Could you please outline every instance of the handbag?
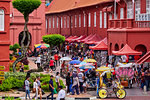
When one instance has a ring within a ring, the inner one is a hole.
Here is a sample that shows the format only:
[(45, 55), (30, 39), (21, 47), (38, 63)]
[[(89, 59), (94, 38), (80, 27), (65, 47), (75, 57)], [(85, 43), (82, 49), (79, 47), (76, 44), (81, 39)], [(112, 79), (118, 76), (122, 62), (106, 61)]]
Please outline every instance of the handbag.
[(33, 88), (32, 92), (35, 93), (36, 92), (36, 88)]

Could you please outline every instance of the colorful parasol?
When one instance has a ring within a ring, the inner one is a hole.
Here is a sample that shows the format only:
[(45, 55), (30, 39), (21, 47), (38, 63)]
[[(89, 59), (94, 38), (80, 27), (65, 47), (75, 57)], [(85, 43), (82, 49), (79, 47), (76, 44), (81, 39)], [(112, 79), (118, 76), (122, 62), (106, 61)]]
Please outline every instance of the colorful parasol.
[(36, 43), (35, 48), (41, 48), (45, 49), (51, 46), (48, 45), (50, 44), (37, 44)]
[(94, 59), (86, 59), (82, 62), (87, 62), (91, 63), (98, 62)]

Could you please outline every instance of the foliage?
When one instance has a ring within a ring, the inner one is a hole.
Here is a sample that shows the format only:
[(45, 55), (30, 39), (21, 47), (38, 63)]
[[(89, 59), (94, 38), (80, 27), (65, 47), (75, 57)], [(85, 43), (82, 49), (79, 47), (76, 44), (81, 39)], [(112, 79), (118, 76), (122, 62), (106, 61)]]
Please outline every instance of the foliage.
[[(9, 91), (10, 89), (14, 89), (23, 88), (26, 75), (26, 73), (19, 72), (15, 73), (11, 72), (5, 72), (5, 80), (3, 80), (3, 84), (0, 85), (0, 91)], [(41, 86), (44, 91), (49, 91), (49, 85), (50, 75), (46, 75), (35, 73), (31, 73), (31, 76), (29, 80), (31, 83), (30, 87), (32, 88), (33, 86), (34, 79), (39, 76), (41, 77), (40, 82), (41, 80)], [(54, 78), (53, 81), (54, 88), (57, 88), (57, 85)], [(60, 85), (64, 86), (62, 87), (65, 88), (65, 85), (64, 85), (62, 80), (60, 80)]]
[(41, 5), (41, 0), (13, 0), (12, 3), (14, 8), (15, 8), (25, 16), (27, 16), (31, 13)]
[(50, 35), (46, 35), (42, 37), (44, 42), (50, 45), (51, 47), (56, 46), (57, 46), (65, 41), (65, 37), (59, 34), (52, 34)]
[(24, 65), (24, 70), (29, 70), (29, 65)]
[[(17, 43), (13, 44), (15, 45), (10, 45), (9, 48), (9, 50), (14, 51), (12, 52), (14, 53), (9, 56), (17, 55), (17, 49), (20, 49), (20, 45)], [(11, 58), (11, 57), (10, 56), (10, 58)]]

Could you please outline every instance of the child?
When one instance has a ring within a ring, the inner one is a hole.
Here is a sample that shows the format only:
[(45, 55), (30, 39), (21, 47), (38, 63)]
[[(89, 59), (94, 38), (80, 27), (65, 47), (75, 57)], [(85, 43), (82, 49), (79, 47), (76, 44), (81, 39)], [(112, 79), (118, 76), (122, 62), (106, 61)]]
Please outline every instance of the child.
[(85, 93), (86, 93), (88, 85), (87, 82), (86, 78), (84, 78), (83, 86), (84, 92)]

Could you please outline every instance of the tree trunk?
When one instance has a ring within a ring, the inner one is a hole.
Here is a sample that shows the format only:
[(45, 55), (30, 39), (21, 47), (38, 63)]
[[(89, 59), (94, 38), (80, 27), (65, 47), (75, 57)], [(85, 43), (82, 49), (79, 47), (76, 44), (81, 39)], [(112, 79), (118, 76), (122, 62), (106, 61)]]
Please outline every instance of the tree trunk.
[[(29, 15), (28, 16), (24, 16), (25, 22), (25, 24), (23, 34), (23, 39), (21, 41), (21, 47), (22, 51), (21, 49), (22, 53), (21, 56), (15, 60), (15, 62), (13, 64), (13, 72), (15, 73), (16, 72), (16, 68), (15, 68), (17, 63), (21, 61), (25, 56), (26, 58), (26, 53), (30, 43), (28, 43), (27, 44), (26, 48), (24, 44), (24, 43), (26, 36), (26, 30), (27, 32), (27, 36), (29, 33), (27, 27), (27, 26)], [(30, 36), (28, 41), (29, 42), (30, 38)]]

